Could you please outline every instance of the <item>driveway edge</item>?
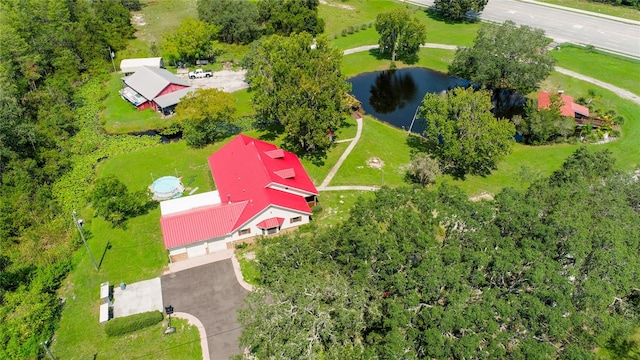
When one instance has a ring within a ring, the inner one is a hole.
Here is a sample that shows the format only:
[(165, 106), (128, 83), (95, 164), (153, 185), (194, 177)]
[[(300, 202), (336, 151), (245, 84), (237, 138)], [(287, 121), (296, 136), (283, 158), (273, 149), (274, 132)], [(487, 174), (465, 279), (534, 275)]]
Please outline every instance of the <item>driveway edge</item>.
[(254, 290), (253, 286), (245, 282), (242, 275), (239, 263), (235, 254), (231, 258), (235, 275), (238, 282), (243, 288), (250, 292)]
[(184, 319), (188, 321), (190, 325), (196, 326), (199, 332), (200, 336), (200, 343), (202, 351), (202, 356), (203, 360), (210, 360), (208, 344), (208, 340), (205, 329), (202, 323), (194, 316), (190, 314), (182, 312), (174, 312), (173, 315), (174, 317)]

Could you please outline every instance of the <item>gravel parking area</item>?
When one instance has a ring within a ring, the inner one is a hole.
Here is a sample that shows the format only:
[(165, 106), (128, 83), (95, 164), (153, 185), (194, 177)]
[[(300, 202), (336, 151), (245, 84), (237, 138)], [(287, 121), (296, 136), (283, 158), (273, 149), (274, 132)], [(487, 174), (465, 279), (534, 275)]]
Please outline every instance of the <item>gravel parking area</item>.
[(208, 78), (188, 79), (186, 74), (177, 75), (182, 77), (190, 83), (193, 87), (205, 89), (216, 88), (228, 92), (233, 92), (247, 88), (250, 86), (245, 82), (246, 70), (235, 71), (227, 70), (213, 72), (213, 77)]

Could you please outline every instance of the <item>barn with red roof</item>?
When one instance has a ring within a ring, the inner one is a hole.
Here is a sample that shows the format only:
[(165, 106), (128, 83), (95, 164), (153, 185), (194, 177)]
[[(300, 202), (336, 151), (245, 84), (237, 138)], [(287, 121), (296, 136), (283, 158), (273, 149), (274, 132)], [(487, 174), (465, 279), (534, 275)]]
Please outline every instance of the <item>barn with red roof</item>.
[(167, 201), (161, 203), (161, 224), (165, 246), (169, 250), (172, 261), (177, 261), (202, 255), (231, 247), (236, 242), (245, 241), (258, 235), (266, 235), (275, 234), (308, 223), (311, 215), (311, 209), (315, 204), (318, 192), (301, 163), (296, 155), (278, 148), (272, 144), (243, 135), (239, 135), (208, 158), (209, 164), (217, 190), (210, 192)]

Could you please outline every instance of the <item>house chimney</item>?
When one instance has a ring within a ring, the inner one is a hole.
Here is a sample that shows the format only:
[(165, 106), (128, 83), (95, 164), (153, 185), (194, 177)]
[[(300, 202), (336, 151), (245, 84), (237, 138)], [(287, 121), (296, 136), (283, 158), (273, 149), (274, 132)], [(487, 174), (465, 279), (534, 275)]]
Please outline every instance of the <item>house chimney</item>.
[(227, 196), (229, 205), (231, 202), (231, 194), (228, 193)]

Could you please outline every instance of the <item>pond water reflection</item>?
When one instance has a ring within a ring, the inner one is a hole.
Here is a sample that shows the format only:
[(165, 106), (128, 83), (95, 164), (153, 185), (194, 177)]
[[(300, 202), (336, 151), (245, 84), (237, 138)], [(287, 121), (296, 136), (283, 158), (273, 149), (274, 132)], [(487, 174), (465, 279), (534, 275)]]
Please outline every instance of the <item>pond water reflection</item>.
[[(440, 72), (425, 68), (407, 68), (403, 69), (365, 73), (346, 80), (352, 84), (352, 94), (362, 102), (362, 107), (366, 113), (400, 128), (409, 129), (414, 116), (424, 97), (427, 92), (438, 93), (449, 90), (458, 86), (468, 86), (469, 82), (463, 79), (452, 77)], [(421, 133), (425, 126), (416, 119), (411, 132)]]

